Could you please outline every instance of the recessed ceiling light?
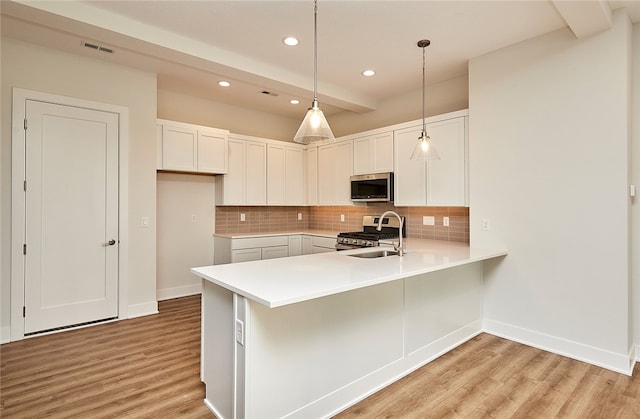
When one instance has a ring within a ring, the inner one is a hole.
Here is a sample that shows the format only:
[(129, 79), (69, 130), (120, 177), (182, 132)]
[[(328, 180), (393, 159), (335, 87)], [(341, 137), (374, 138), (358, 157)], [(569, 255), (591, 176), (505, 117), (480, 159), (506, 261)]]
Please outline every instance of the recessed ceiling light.
[(362, 73), (362, 75), (366, 77), (370, 77), (376, 74), (374, 70), (364, 70)]
[(222, 80), (224, 81), (219, 81), (218, 84), (223, 87), (229, 87), (231, 85), (230, 82), (226, 81)]
[(283, 43), (286, 45), (291, 46), (295, 46), (299, 44), (299, 40), (297, 38), (293, 37), (287, 37), (283, 39)]
[(296, 99), (291, 99), (290, 102), (290, 104), (296, 105), (300, 103), (300, 101)]

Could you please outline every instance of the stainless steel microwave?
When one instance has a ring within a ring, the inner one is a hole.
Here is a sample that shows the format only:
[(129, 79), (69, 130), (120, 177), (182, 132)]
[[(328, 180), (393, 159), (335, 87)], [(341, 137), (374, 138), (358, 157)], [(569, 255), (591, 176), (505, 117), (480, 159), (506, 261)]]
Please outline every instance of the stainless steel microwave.
[(351, 176), (350, 180), (351, 184), (351, 200), (355, 202), (392, 202), (394, 199), (394, 176), (391, 171), (386, 173), (381, 173)]

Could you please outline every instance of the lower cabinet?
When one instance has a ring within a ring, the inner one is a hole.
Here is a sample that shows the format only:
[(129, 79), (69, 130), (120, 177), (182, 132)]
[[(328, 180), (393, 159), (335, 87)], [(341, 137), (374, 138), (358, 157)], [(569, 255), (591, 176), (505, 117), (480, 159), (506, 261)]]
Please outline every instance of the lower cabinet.
[(303, 254), (313, 254), (318, 253), (331, 252), (336, 251), (335, 245), (336, 243), (336, 237), (312, 236), (305, 235), (303, 238)]
[(320, 253), (324, 252), (335, 251), (335, 237), (316, 236), (296, 234), (288, 235), (267, 236), (240, 238), (233, 238), (214, 236), (214, 265), (279, 258), (304, 254)]

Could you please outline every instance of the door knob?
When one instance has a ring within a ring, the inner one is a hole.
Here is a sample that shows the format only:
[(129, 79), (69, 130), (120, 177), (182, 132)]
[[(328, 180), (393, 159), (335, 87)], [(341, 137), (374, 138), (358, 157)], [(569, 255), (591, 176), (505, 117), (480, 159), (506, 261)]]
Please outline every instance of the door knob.
[(103, 244), (103, 248), (104, 247), (115, 245), (116, 241), (117, 240), (112, 239), (110, 240), (106, 243)]

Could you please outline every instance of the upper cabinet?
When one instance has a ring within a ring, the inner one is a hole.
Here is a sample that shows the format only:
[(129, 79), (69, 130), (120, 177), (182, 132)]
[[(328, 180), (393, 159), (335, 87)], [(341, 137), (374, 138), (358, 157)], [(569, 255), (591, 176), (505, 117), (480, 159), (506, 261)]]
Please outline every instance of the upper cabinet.
[(172, 121), (158, 120), (157, 141), (157, 166), (158, 170), (165, 170), (217, 174), (227, 173), (228, 167), (228, 131)]
[(228, 173), (216, 178), (216, 205), (267, 205), (266, 188), (266, 158), (267, 152), (266, 143), (262, 141), (249, 139), (242, 136), (231, 135), (228, 140)]
[(467, 179), (467, 138), (466, 115), (454, 116), (450, 114), (452, 117), (438, 121), (430, 118), (433, 122), (427, 123), (427, 132), (441, 159), (424, 162), (417, 160), (409, 160), (421, 132), (421, 126), (406, 128), (394, 131), (395, 173), (395, 206), (468, 206)]
[(318, 205), (318, 147), (314, 146), (311, 146), (305, 150), (306, 156), (306, 173), (307, 199), (306, 201), (307, 205)]
[(268, 144), (267, 149), (267, 205), (292, 205), (301, 206), (306, 204), (305, 191), (305, 182), (304, 147), (295, 145)]
[(353, 174), (356, 175), (378, 173), (389, 172), (393, 172), (394, 166), (393, 155), (394, 151), (393, 144), (393, 131), (390, 131), (359, 138), (353, 139)]
[(350, 190), (350, 178), (353, 173), (353, 140), (347, 140), (319, 146), (317, 154), (318, 179), (318, 205), (352, 205)]

